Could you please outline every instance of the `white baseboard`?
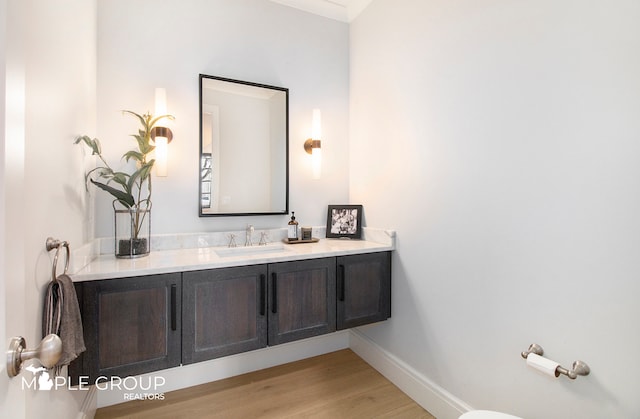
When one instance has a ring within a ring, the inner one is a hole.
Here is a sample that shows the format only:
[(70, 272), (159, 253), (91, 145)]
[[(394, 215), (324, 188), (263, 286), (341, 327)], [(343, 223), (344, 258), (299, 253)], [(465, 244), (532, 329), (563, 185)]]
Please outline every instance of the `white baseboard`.
[(95, 415), (97, 408), (97, 390), (95, 386), (91, 386), (85, 397), (83, 401), (79, 412), (75, 419), (93, 419)]
[(451, 394), (375, 343), (363, 334), (355, 329), (350, 329), (349, 348), (394, 384), (406, 394), (438, 419), (458, 419), (460, 415), (473, 409), (465, 403)]

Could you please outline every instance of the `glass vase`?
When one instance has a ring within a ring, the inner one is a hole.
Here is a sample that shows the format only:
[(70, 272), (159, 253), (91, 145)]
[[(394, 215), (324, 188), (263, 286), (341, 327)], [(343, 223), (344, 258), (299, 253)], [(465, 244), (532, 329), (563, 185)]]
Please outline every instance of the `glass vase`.
[(151, 205), (127, 208), (118, 203), (118, 201), (114, 201), (115, 243), (115, 256), (118, 258), (136, 258), (146, 256), (150, 253), (150, 225)]

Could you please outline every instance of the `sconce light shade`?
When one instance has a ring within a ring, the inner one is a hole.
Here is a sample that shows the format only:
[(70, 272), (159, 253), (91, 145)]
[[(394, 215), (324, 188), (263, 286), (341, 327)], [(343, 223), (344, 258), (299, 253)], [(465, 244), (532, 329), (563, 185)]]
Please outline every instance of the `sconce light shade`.
[(312, 158), (312, 170), (314, 179), (319, 179), (321, 175), (321, 138), (322, 134), (321, 129), (321, 114), (319, 109), (314, 109), (312, 119), (312, 137), (306, 140), (304, 144), (304, 148), (307, 153), (311, 154)]
[(320, 179), (321, 175), (321, 167), (322, 157), (321, 155), (322, 151), (320, 147), (318, 147), (313, 149), (312, 156), (312, 166), (313, 178), (316, 179)]
[(155, 157), (156, 161), (155, 163), (156, 171), (156, 175), (164, 177), (167, 176), (167, 163), (168, 145), (168, 141), (167, 137), (155, 137)]
[(319, 109), (315, 109), (313, 110), (312, 119), (312, 138), (315, 140), (320, 140), (322, 136), (321, 121), (321, 113)]
[[(168, 146), (173, 137), (172, 131), (167, 126), (155, 126), (150, 133), (151, 137), (154, 141), (155, 145), (155, 160), (156, 175), (162, 177), (167, 176)], [(166, 94), (166, 90), (163, 88), (155, 88), (155, 117), (167, 115)]]

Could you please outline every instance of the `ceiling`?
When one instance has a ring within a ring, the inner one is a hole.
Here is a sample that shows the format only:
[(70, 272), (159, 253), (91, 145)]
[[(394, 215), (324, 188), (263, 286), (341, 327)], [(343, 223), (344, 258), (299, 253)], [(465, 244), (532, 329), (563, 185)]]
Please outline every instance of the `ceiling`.
[(370, 4), (372, 0), (270, 0), (273, 2), (336, 20), (344, 22), (350, 22), (354, 19)]

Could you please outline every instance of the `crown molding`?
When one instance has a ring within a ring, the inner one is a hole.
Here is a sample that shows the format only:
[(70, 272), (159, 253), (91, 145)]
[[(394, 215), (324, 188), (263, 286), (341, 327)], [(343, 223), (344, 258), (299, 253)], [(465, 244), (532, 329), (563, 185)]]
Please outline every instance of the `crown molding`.
[(332, 19), (343, 22), (348, 23), (354, 19), (370, 4), (372, 0), (269, 0), (273, 2)]

